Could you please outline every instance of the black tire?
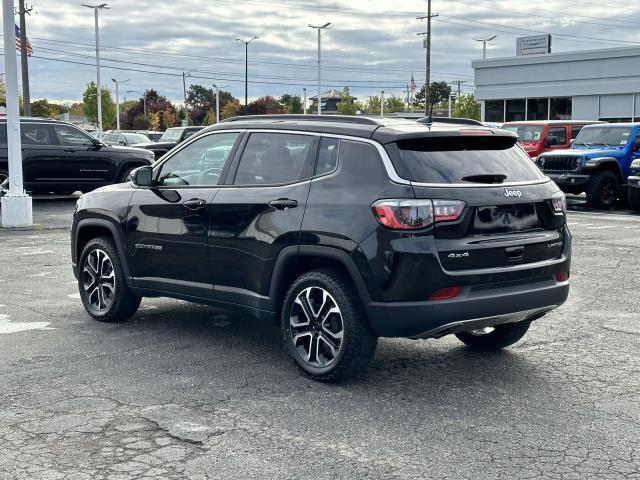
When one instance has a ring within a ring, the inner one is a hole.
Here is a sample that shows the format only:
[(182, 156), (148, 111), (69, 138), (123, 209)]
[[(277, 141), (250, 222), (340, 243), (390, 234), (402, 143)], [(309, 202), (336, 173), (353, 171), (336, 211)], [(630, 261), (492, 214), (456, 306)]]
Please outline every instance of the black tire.
[[(328, 269), (308, 272), (300, 276), (292, 285), (287, 292), (281, 314), (281, 329), (285, 347), (297, 365), (305, 375), (315, 380), (325, 382), (336, 382), (353, 378), (364, 372), (375, 353), (377, 342), (377, 337), (369, 325), (358, 294), (351, 281), (346, 275), (337, 270)], [(309, 321), (309, 333), (296, 343), (294, 337), (304, 331), (305, 327), (292, 327), (296, 312), (305, 315), (303, 306), (295, 301), (300, 294), (312, 299), (319, 298), (317, 293), (322, 293), (324, 301), (315, 314), (313, 302), (307, 303), (307, 307), (311, 306), (311, 315), (315, 319)], [(307, 361), (304, 357), (306, 346), (306, 338), (309, 338), (308, 347), (315, 352)], [(330, 313), (333, 304), (338, 308), (338, 312)], [(329, 342), (334, 346), (335, 356), (329, 347)], [(342, 332), (340, 342), (335, 339)], [(322, 292), (326, 292), (329, 296), (325, 298)], [(330, 355), (334, 359), (327, 361)]]
[(617, 177), (613, 172), (605, 170), (598, 172), (592, 176), (586, 186), (585, 190), (588, 202), (592, 207), (604, 210), (611, 209), (615, 204), (618, 198), (620, 189), (620, 182)]
[[(85, 309), (94, 320), (105, 322), (122, 322), (128, 320), (137, 310), (141, 302), (141, 298), (132, 294), (127, 285), (125, 276), (117, 250), (111, 238), (107, 237), (97, 237), (88, 242), (81, 253), (78, 265), (78, 286), (82, 302)], [(104, 261), (102, 254), (106, 255), (108, 262)], [(100, 276), (100, 282), (95, 281), (96, 276)], [(113, 282), (106, 279), (112, 275)], [(101, 300), (105, 308), (100, 308)], [(92, 268), (93, 264), (98, 268)], [(91, 257), (88, 264), (87, 259)], [(112, 285), (111, 289), (107, 285)]]
[(515, 343), (521, 339), (525, 335), (529, 328), (531, 322), (525, 320), (524, 322), (512, 323), (495, 326), (491, 333), (476, 334), (469, 332), (464, 332), (456, 334), (457, 338), (473, 350), (486, 351), (490, 351), (502, 349)]
[(628, 200), (630, 208), (635, 211), (640, 211), (640, 188), (630, 187), (628, 189)]

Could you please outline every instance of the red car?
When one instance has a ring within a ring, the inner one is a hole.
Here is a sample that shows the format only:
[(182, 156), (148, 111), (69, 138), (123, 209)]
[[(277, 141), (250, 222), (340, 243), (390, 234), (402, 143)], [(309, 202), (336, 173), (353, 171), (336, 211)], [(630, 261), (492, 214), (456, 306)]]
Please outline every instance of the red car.
[(505, 123), (502, 128), (517, 134), (519, 138), (518, 142), (523, 149), (528, 153), (530, 157), (535, 158), (542, 153), (548, 151), (552, 150), (569, 148), (573, 140), (585, 125), (604, 122), (592, 121), (548, 120), (541, 120), (539, 121), (531, 121), (509, 122)]

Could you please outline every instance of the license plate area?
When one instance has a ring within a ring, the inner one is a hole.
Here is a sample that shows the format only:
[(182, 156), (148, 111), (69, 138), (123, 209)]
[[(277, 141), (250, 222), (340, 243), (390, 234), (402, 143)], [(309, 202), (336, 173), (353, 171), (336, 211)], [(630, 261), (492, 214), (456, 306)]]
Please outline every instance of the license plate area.
[(540, 228), (541, 224), (535, 203), (522, 203), (520, 204), (513, 204), (493, 206), (485, 206), (477, 207), (473, 224), (473, 233), (478, 235), (528, 231), (533, 229)]

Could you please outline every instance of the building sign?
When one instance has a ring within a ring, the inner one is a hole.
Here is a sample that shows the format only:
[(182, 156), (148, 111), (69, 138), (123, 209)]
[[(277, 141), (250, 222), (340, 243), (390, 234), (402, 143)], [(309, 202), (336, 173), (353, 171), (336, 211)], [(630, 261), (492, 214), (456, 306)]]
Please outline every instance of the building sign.
[(543, 35), (539, 35), (516, 38), (516, 55), (518, 56), (541, 55), (551, 53), (551, 34), (545, 34)]

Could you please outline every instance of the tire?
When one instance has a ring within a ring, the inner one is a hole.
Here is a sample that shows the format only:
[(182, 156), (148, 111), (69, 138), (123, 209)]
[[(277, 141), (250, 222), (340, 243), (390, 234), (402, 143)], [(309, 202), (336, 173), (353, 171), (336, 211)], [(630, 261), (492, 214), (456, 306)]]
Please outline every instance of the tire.
[(588, 202), (592, 207), (604, 210), (611, 209), (615, 204), (619, 195), (620, 187), (620, 182), (617, 177), (613, 172), (605, 170), (597, 173), (592, 176), (585, 189)]
[(628, 189), (628, 199), (630, 208), (635, 211), (640, 211), (640, 188), (630, 187)]
[(525, 320), (524, 322), (510, 323), (496, 326), (489, 332), (480, 334), (480, 330), (473, 330), (456, 334), (456, 337), (471, 349), (481, 351), (492, 351), (501, 349), (511, 345), (517, 342), (525, 335), (529, 328), (531, 322)]
[[(94, 320), (105, 322), (120, 322), (128, 320), (137, 310), (142, 298), (133, 295), (126, 284), (126, 280), (118, 253), (112, 239), (107, 237), (98, 237), (89, 241), (82, 251), (78, 265), (79, 274), (78, 283), (80, 295), (84, 308)], [(97, 285), (95, 280), (98, 275), (101, 281)]]
[(305, 375), (315, 380), (325, 382), (337, 382), (353, 378), (364, 372), (374, 355), (377, 344), (377, 337), (369, 325), (358, 294), (351, 281), (346, 275), (337, 270), (318, 270), (305, 273), (296, 279), (286, 294), (281, 316), (281, 329), (285, 347), (297, 365)]

